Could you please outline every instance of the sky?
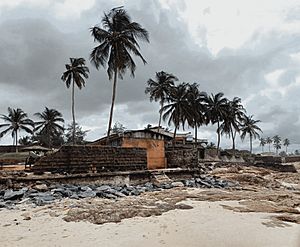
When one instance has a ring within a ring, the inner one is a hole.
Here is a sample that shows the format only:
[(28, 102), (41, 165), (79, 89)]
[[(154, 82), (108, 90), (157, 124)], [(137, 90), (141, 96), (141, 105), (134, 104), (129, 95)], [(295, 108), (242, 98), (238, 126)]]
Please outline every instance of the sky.
[[(62, 112), (67, 124), (71, 122), (71, 90), (67, 88), (60, 78), (70, 57), (84, 57), (90, 70), (90, 77), (82, 90), (76, 90), (75, 103), (77, 121), (85, 130), (89, 130), (87, 140), (94, 140), (104, 135), (106, 131), (111, 100), (111, 83), (108, 79), (106, 70), (101, 67), (98, 71), (89, 61), (89, 54), (96, 44), (90, 34), (90, 28), (99, 24), (104, 13), (115, 7), (124, 6), (134, 21), (138, 22), (149, 31), (150, 43), (141, 43), (141, 52), (147, 61), (146, 66), (136, 57), (137, 67), (135, 79), (128, 74), (118, 82), (116, 105), (113, 122), (120, 122), (128, 129), (144, 128), (148, 124), (157, 125), (159, 104), (149, 101), (149, 97), (144, 92), (147, 79), (154, 78), (155, 73), (162, 70), (176, 75), (180, 82), (197, 82), (202, 90), (211, 93), (223, 92), (229, 100), (236, 96), (241, 98), (248, 114), (261, 121), (262, 137), (278, 135), (291, 141), (290, 150), (300, 149), (300, 102), (300, 1), (284, 0), (184, 0), (36, 0), (0, 0), (0, 114), (7, 114), (7, 107), (22, 108), (32, 119), (34, 113), (43, 111), (45, 107), (54, 108)], [(199, 128), (199, 136), (216, 143), (216, 125)], [(249, 143), (247, 138), (244, 142), (238, 140), (237, 147), (241, 149), (249, 149)], [(230, 140), (223, 137), (221, 143), (222, 148), (230, 148), (231, 144)], [(12, 140), (10, 134), (0, 140), (0, 144), (11, 144)], [(260, 151), (258, 139), (254, 143), (254, 151)]]

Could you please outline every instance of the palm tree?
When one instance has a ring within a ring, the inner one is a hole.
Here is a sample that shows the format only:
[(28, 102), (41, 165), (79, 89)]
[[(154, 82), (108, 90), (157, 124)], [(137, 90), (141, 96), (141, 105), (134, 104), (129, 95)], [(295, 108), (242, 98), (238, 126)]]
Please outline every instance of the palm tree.
[(269, 152), (271, 152), (270, 148), (270, 144), (271, 145), (273, 141), (271, 137), (267, 137), (266, 140), (266, 142), (269, 146)]
[(164, 106), (161, 111), (164, 112), (163, 117), (164, 122), (168, 117), (168, 124), (170, 127), (171, 123), (173, 123), (175, 127), (173, 139), (173, 146), (174, 146), (177, 128), (178, 130), (181, 124), (183, 128), (184, 129), (186, 121), (191, 121), (192, 117), (192, 114), (188, 100), (188, 94), (187, 85), (186, 83), (182, 83), (175, 87), (172, 91), (170, 95), (167, 99), (167, 101), (171, 103)]
[(73, 128), (72, 141), (74, 146), (75, 144), (75, 128), (76, 124), (75, 119), (74, 95), (74, 91), (75, 85), (76, 84), (79, 89), (83, 89), (81, 88), (85, 86), (85, 79), (87, 79), (89, 75), (89, 70), (87, 66), (85, 66), (85, 59), (83, 58), (70, 58), (70, 64), (65, 65), (66, 69), (61, 78), (66, 84), (67, 88), (69, 88), (72, 82), (72, 113), (73, 122), (72, 124)]
[(283, 144), (286, 148), (286, 152), (287, 154), (287, 149), (290, 144), (290, 143), (289, 139), (285, 138), (287, 139), (284, 139)]
[(163, 108), (164, 104), (166, 101), (167, 96), (170, 95), (170, 92), (175, 85), (174, 84), (175, 81), (178, 81), (178, 78), (172, 74), (167, 73), (163, 71), (156, 73), (156, 80), (151, 79), (151, 78), (147, 81), (147, 85), (148, 85), (145, 90), (145, 94), (150, 94), (150, 101), (160, 101), (160, 111), (159, 118), (158, 127), (162, 126), (161, 125), (162, 112), (161, 109)]
[(219, 93), (215, 95), (213, 94), (206, 99), (207, 103), (207, 108), (208, 108), (206, 113), (207, 117), (212, 124), (218, 123), (217, 124), (217, 139), (218, 137), (217, 146), (217, 152), (219, 152), (220, 142), (221, 129), (220, 128), (220, 123), (226, 118), (228, 105), (227, 102), (228, 100), (225, 98), (223, 93)]
[(242, 130), (241, 139), (244, 140), (247, 134), (249, 135), (250, 139), (250, 153), (252, 153), (252, 143), (253, 139), (259, 138), (260, 136), (258, 132), (262, 132), (262, 131), (256, 124), (262, 121), (258, 120), (254, 120), (252, 115), (250, 116), (244, 116), (244, 119), (242, 125), (241, 132)]
[(6, 122), (8, 123), (0, 124), (0, 128), (1, 128), (5, 127), (6, 129), (1, 132), (0, 133), (0, 137), (2, 137), (8, 133), (9, 132), (11, 132), (13, 140), (13, 144), (16, 148), (16, 152), (18, 152), (18, 133), (22, 130), (30, 134), (33, 134), (32, 128), (34, 127), (34, 122), (28, 118), (26, 113), (22, 110), (20, 108), (14, 109), (9, 107), (8, 110), (8, 115), (0, 115), (0, 118)]
[(273, 142), (274, 144), (273, 145), (276, 151), (276, 154), (278, 154), (278, 150), (281, 149), (281, 137), (280, 137), (277, 135), (276, 134), (273, 138)]
[(51, 148), (51, 136), (56, 135), (60, 132), (64, 132), (64, 127), (59, 124), (60, 123), (64, 123), (64, 120), (61, 113), (58, 111), (54, 109), (50, 109), (46, 107), (45, 106), (45, 110), (41, 113), (35, 113), (34, 115), (38, 117), (41, 121), (38, 121), (34, 124), (36, 124), (35, 131), (40, 131), (40, 133), (44, 133), (47, 137), (48, 147)]
[(262, 138), (260, 138), (260, 145), (262, 148), (262, 152), (264, 152), (264, 147), (266, 143), (266, 139)]
[(225, 134), (230, 136), (232, 140), (232, 148), (234, 155), (235, 153), (235, 142), (236, 134), (240, 132), (241, 126), (241, 124), (244, 118), (245, 114), (245, 110), (242, 104), (241, 103), (241, 99), (237, 97), (234, 97), (232, 101), (228, 101), (227, 104), (226, 112), (225, 116), (226, 116), (223, 120), (223, 122), (220, 127), (221, 131), (221, 134)]
[(117, 80), (118, 75), (121, 80), (127, 69), (130, 69), (132, 77), (137, 66), (131, 56), (133, 54), (139, 57), (145, 65), (146, 61), (141, 54), (139, 50), (139, 45), (136, 39), (140, 39), (149, 42), (149, 36), (147, 31), (139, 24), (135, 22), (132, 22), (130, 17), (122, 7), (112, 9), (108, 14), (104, 12), (104, 16), (102, 19), (102, 28), (98, 26), (91, 28), (91, 34), (94, 38), (94, 40), (101, 43), (93, 49), (90, 55), (90, 59), (92, 63), (98, 70), (100, 66), (105, 67), (107, 63), (107, 72), (110, 81), (113, 78), (112, 100), (107, 134), (107, 139), (108, 141), (111, 129), (116, 92)]
[(206, 104), (207, 94), (204, 92), (200, 92), (199, 90), (199, 86), (196, 82), (192, 84), (187, 84), (188, 88), (187, 87), (188, 92), (187, 97), (188, 97), (188, 101), (190, 105), (190, 109), (192, 113), (191, 118), (192, 119), (187, 119), (190, 126), (194, 128), (195, 134), (195, 143), (197, 143), (197, 129), (204, 124), (208, 124), (208, 121), (205, 115), (206, 110), (207, 106)]

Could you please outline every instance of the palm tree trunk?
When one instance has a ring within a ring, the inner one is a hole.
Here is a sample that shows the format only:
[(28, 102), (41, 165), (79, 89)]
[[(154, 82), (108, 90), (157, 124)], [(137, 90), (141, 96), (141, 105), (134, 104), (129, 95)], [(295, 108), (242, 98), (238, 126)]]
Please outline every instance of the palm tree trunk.
[(217, 144), (217, 154), (219, 157), (219, 153), (220, 139), (220, 129), (219, 131), (220, 125), (219, 127), (220, 124), (218, 120), (217, 125), (218, 129), (217, 130), (217, 139), (218, 137)]
[(72, 139), (73, 145), (75, 145), (75, 115), (74, 98), (75, 98), (74, 94), (74, 90), (75, 84), (73, 79), (72, 90), (72, 112), (73, 124)]
[(16, 129), (16, 141), (15, 139), (16, 147), (15, 145), (16, 149), (16, 153), (18, 153), (18, 132)]
[(270, 149), (270, 142), (269, 145), (269, 152), (271, 152)]
[(119, 70), (115, 69), (114, 76), (113, 86), (112, 99), (110, 113), (108, 128), (107, 135), (107, 144), (109, 144), (109, 138), (111, 129), (113, 114), (114, 107), (115, 101), (116, 92), (117, 76), (118, 71)]
[(250, 136), (250, 153), (252, 153), (252, 136)]
[(173, 149), (175, 146), (175, 140), (176, 136), (177, 126), (175, 126), (175, 128), (173, 136)]
[(236, 130), (233, 134), (233, 130), (231, 128), (232, 142), (232, 146), (233, 154), (235, 157), (235, 144)]
[(162, 109), (164, 104), (162, 100), (160, 103), (160, 105), (161, 105), (159, 117), (158, 130), (158, 134), (160, 131), (161, 122), (162, 116)]
[(195, 123), (195, 144), (197, 147), (197, 125)]

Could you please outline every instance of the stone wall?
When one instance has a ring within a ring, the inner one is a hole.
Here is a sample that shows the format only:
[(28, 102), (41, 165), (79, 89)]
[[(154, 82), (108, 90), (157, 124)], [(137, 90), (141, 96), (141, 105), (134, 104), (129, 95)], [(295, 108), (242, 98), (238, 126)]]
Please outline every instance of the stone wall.
[[(0, 153), (14, 153), (16, 151), (16, 147), (12, 145), (1, 145), (0, 148)], [(25, 147), (21, 145), (18, 145), (18, 149), (20, 153), (21, 152), (21, 148)]]
[(167, 161), (167, 168), (179, 168), (177, 167), (184, 168), (193, 168), (197, 167), (198, 163), (198, 150), (196, 149), (176, 149), (168, 148), (165, 153)]
[(55, 153), (48, 156), (44, 157), (31, 168), (33, 172), (56, 172), (79, 173), (85, 173), (90, 172), (94, 173), (99, 172), (131, 171), (136, 170), (147, 170), (147, 158), (146, 149), (140, 148), (106, 147), (108, 146), (77, 146), (64, 146), (60, 148), (60, 150)]

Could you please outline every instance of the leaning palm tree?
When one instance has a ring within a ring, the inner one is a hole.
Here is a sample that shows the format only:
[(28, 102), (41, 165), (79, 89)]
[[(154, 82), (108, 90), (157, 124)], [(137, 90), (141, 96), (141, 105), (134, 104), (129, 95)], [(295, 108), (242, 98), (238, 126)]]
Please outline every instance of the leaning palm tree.
[(8, 110), (8, 115), (0, 115), (0, 118), (5, 122), (7, 123), (0, 124), (0, 128), (7, 128), (1, 132), (0, 133), (0, 137), (2, 137), (8, 133), (9, 132), (11, 132), (13, 140), (13, 144), (16, 148), (16, 152), (18, 152), (18, 133), (22, 130), (23, 130), (28, 133), (33, 134), (33, 130), (32, 129), (34, 126), (34, 122), (28, 118), (26, 113), (22, 110), (20, 108), (14, 109), (13, 109), (9, 107)]
[(34, 115), (40, 119), (41, 120), (34, 123), (36, 124), (35, 131), (38, 131), (46, 135), (48, 140), (47, 139), (48, 147), (51, 148), (52, 141), (50, 136), (60, 133), (64, 131), (64, 127), (60, 125), (60, 123), (64, 123), (64, 120), (61, 113), (58, 111), (54, 109), (50, 109), (46, 107), (45, 106), (45, 110), (41, 113), (35, 113)]
[(262, 148), (262, 152), (264, 152), (264, 147), (266, 143), (266, 139), (262, 138), (258, 139), (260, 140), (260, 145)]
[(66, 84), (67, 88), (69, 88), (72, 82), (72, 113), (73, 123), (72, 125), (73, 127), (72, 141), (74, 146), (75, 144), (75, 128), (76, 124), (75, 119), (74, 95), (74, 91), (75, 85), (76, 84), (79, 89), (83, 89), (81, 88), (85, 86), (85, 79), (87, 79), (89, 75), (89, 70), (87, 66), (85, 66), (85, 59), (83, 58), (70, 58), (70, 64), (65, 65), (66, 69), (61, 78)]
[(227, 102), (229, 101), (225, 98), (223, 93), (219, 93), (215, 95), (213, 94), (210, 95), (212, 96), (208, 96), (206, 100), (207, 102), (207, 109), (206, 116), (212, 124), (216, 124), (217, 122), (217, 139), (218, 137), (217, 144), (217, 150), (218, 154), (219, 152), (221, 133), (220, 125), (222, 121), (226, 118), (228, 105)]
[(283, 144), (286, 148), (286, 152), (287, 154), (287, 149), (290, 144), (290, 143), (289, 139), (285, 138), (287, 139), (284, 139)]
[(262, 132), (262, 131), (257, 125), (257, 123), (262, 122), (259, 120), (254, 120), (252, 115), (250, 116), (244, 116), (244, 117), (241, 130), (242, 134), (241, 135), (241, 139), (244, 140), (247, 135), (249, 135), (250, 141), (250, 153), (252, 153), (252, 143), (253, 139), (259, 138), (260, 136), (258, 132)]
[(273, 138), (273, 142), (274, 144), (273, 145), (276, 151), (276, 154), (278, 154), (278, 150), (281, 149), (281, 137), (279, 135), (275, 135)]
[(187, 85), (186, 83), (182, 83), (175, 87), (172, 91), (170, 95), (167, 99), (167, 101), (171, 103), (164, 106), (161, 111), (165, 114), (163, 114), (163, 118), (164, 122), (168, 117), (168, 123), (169, 127), (173, 122), (175, 128), (174, 132), (173, 141), (173, 146), (174, 146), (176, 134), (177, 131), (180, 127), (181, 124), (184, 130), (184, 128), (187, 121), (191, 121), (192, 117), (192, 114), (188, 100), (188, 94)]
[(108, 141), (110, 135), (115, 101), (117, 81), (117, 77), (122, 79), (127, 69), (130, 69), (132, 77), (135, 74), (136, 65), (131, 55), (133, 54), (139, 57), (145, 65), (146, 61), (141, 54), (139, 50), (139, 45), (136, 39), (140, 39), (149, 42), (149, 37), (148, 32), (137, 23), (132, 21), (130, 17), (122, 7), (112, 9), (108, 14), (104, 12), (104, 16), (102, 19), (102, 27), (96, 26), (91, 29), (91, 34), (94, 38), (94, 40), (101, 43), (93, 49), (90, 55), (90, 59), (92, 63), (98, 70), (100, 66), (105, 67), (107, 63), (107, 71), (109, 80), (113, 79), (112, 99), (107, 133)]
[(266, 142), (269, 146), (269, 152), (271, 152), (271, 151), (270, 147), (273, 141), (271, 137), (267, 137), (266, 140)]
[(172, 74), (167, 73), (163, 71), (156, 73), (156, 77), (154, 81), (151, 77), (147, 82), (147, 86), (145, 90), (145, 94), (150, 94), (150, 101), (159, 101), (160, 105), (160, 110), (158, 126), (160, 128), (161, 125), (162, 113), (161, 109), (163, 108), (164, 104), (166, 101), (167, 96), (171, 94), (170, 93), (172, 89), (175, 85), (174, 84), (175, 81), (178, 81), (178, 78)]

